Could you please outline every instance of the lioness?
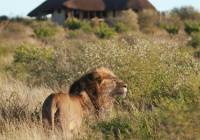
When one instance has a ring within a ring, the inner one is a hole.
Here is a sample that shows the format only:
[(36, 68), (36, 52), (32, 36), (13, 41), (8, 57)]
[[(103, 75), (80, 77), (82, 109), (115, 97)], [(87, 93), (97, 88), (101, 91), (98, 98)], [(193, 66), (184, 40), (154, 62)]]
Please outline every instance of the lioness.
[(43, 124), (51, 126), (53, 130), (58, 121), (59, 122), (63, 131), (67, 132), (76, 129), (76, 130), (80, 127), (82, 120), (84, 116), (88, 114), (94, 110), (98, 117), (106, 107), (112, 106), (112, 102), (115, 96), (120, 96), (125, 97), (127, 92), (127, 85), (121, 80), (116, 77), (111, 71), (103, 67), (101, 67), (89, 72), (73, 83), (70, 88), (68, 93), (62, 93), (62, 92), (49, 95), (46, 99), (43, 104), (42, 111), (42, 116)]

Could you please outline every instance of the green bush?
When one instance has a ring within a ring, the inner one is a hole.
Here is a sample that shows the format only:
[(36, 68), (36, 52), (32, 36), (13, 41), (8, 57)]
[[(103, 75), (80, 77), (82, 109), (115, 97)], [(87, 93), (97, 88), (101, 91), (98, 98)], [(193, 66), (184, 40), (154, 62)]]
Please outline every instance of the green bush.
[(182, 27), (182, 21), (179, 19), (181, 18), (176, 15), (167, 15), (166, 17), (165, 13), (163, 16), (161, 13), (160, 17), (161, 15), (159, 23), (160, 28), (164, 29), (165, 30), (170, 34), (178, 34), (180, 27)]
[(189, 45), (190, 45), (195, 48), (200, 47), (200, 32), (196, 33), (193, 33), (191, 36), (191, 40), (189, 41)]
[(125, 139), (130, 138), (128, 139), (132, 138), (130, 137), (133, 131), (132, 132), (132, 128), (130, 124), (130, 121), (127, 119), (116, 117), (118, 118), (113, 118), (112, 120), (108, 121), (99, 122), (96, 127), (101, 130), (101, 131), (104, 135), (104, 138), (107, 139), (113, 139), (111, 138), (120, 139)]
[(77, 69), (77, 66), (75, 58), (77, 59), (80, 54), (79, 52), (75, 52), (71, 55), (70, 56), (67, 49), (63, 49), (61, 48), (57, 50), (55, 50), (51, 48), (37, 47), (33, 45), (27, 44), (25, 44), (16, 49), (16, 50), (14, 54), (14, 60), (12, 65), (10, 69), (13, 76), (21, 80), (25, 81), (28, 85), (39, 86), (44, 85), (48, 86), (52, 88), (60, 88), (65, 85), (69, 83), (74, 79), (77, 78), (75, 72), (74, 74), (74, 69)]
[(57, 32), (58, 30), (55, 24), (48, 22), (41, 22), (43, 21), (39, 22), (35, 25), (33, 25), (33, 30), (36, 36), (39, 38), (53, 37)]
[(194, 32), (200, 32), (200, 22), (194, 21), (186, 21), (185, 24), (185, 29), (184, 29), (186, 33), (190, 34)]
[(117, 22), (114, 26), (115, 31), (119, 33), (125, 32), (129, 30), (128, 29), (127, 25), (125, 25), (125, 24), (121, 22)]
[[(13, 75), (17, 77), (22, 80), (28, 80), (29, 83), (35, 84), (40, 82), (43, 83), (46, 81), (48, 76), (49, 76), (46, 72), (46, 68), (47, 70), (49, 66), (50, 67), (53, 62), (52, 55), (53, 54), (52, 49), (46, 48), (42, 48), (38, 47), (28, 44), (23, 44), (15, 50), (14, 59), (13, 63), (12, 70)], [(30, 78), (32, 79), (29, 79)]]
[(91, 25), (91, 22), (87, 21), (83, 21), (81, 25), (81, 29), (85, 32), (89, 33), (93, 31), (93, 29)]
[(5, 15), (1, 15), (3, 16), (0, 16), (0, 21), (3, 22), (1, 21), (6, 21), (10, 19)]
[(106, 24), (107, 22), (109, 26), (113, 27), (120, 26), (118, 27), (122, 29), (120, 29), (119, 30), (123, 29), (122, 30), (138, 31), (139, 30), (138, 19), (138, 15), (132, 10), (126, 10), (124, 11), (120, 11), (122, 12), (118, 13), (116, 17), (112, 17), (106, 18)]
[(163, 27), (165, 28), (164, 29), (170, 34), (174, 34), (172, 35), (178, 34), (179, 30), (179, 27), (176, 25), (167, 25)]
[(78, 37), (78, 36), (80, 33), (78, 30), (76, 31), (69, 31), (68, 34), (68, 38), (72, 38), (70, 39), (74, 38)]
[(172, 15), (176, 15), (178, 16), (183, 20), (199, 20), (200, 18), (200, 14), (194, 7), (190, 6), (183, 6), (185, 7), (177, 8), (172, 9), (171, 13)]
[(141, 31), (148, 33), (153, 33), (157, 30), (155, 30), (157, 27), (159, 19), (159, 17), (158, 13), (152, 10), (144, 10), (140, 12), (139, 11), (138, 18), (138, 23)]
[(194, 53), (194, 57), (199, 59), (200, 57), (200, 51), (195, 51)]
[(106, 23), (100, 23), (100, 24), (96, 29), (96, 35), (100, 38), (109, 38), (113, 36), (114, 34), (114, 33), (113, 29), (109, 27)]
[(14, 61), (14, 63), (25, 63), (27, 64), (34, 61), (40, 61), (38, 60), (44, 61), (48, 61), (48, 62), (50, 61), (52, 56), (51, 57), (52, 52), (51, 49), (35, 47), (36, 46), (25, 44), (22, 45), (15, 50)]
[(65, 22), (65, 27), (66, 27), (72, 30), (80, 29), (81, 28), (81, 24), (82, 24), (80, 20), (76, 18), (68, 18)]

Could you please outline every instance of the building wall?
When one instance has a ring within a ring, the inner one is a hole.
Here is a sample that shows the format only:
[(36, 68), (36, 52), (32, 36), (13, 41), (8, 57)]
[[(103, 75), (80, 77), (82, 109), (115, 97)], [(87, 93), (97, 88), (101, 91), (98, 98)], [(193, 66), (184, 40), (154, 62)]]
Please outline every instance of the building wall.
[(63, 25), (66, 18), (66, 14), (64, 10), (59, 10), (61, 11), (54, 11), (52, 15), (52, 21), (61, 25)]

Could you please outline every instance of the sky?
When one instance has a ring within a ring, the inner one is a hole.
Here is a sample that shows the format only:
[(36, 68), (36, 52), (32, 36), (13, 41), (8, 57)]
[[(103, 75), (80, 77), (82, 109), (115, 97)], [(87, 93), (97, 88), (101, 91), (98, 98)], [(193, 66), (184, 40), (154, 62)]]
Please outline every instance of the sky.
[[(44, 0), (8, 0), (0, 0), (1, 4), (0, 5), (0, 15), (5, 15), (10, 17), (21, 16), (25, 16), (33, 9), (43, 2)], [(188, 5), (193, 6), (200, 11), (200, 0), (148, 0), (160, 11), (164, 11), (169, 10), (175, 7), (188, 6)]]

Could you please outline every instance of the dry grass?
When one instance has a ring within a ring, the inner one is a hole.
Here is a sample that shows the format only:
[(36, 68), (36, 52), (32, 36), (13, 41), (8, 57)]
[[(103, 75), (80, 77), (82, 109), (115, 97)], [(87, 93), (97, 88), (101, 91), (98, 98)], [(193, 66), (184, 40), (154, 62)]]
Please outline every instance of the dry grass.
[(0, 103), (0, 115), (1, 113), (0, 120), (0, 137), (3, 139), (31, 139), (29, 138), (36, 139), (43, 139), (45, 134), (43, 131), (40, 119), (41, 119), (40, 110), (42, 102), (47, 95), (53, 92), (51, 90), (43, 87), (39, 88), (32, 88), (28, 87), (23, 83), (12, 78), (10, 78), (6, 76), (1, 75), (0, 78), (0, 92), (1, 96)]
[[(200, 113), (199, 109), (200, 101), (199, 91), (200, 75), (200, 65), (199, 61), (193, 58), (193, 48), (185, 48), (187, 36), (180, 34), (172, 38), (166, 34), (162, 35), (149, 36), (138, 32), (130, 32), (122, 34), (118, 34), (110, 39), (99, 39), (93, 34), (85, 33), (82, 29), (78, 30), (74, 37), (69, 34), (70, 30), (55, 26), (59, 28), (54, 36), (41, 38), (34, 35), (30, 36), (27, 34), (20, 36), (21, 31), (15, 33), (20, 35), (18, 38), (8, 34), (9, 38), (1, 38), (0, 49), (4, 53), (0, 54), (0, 63), (4, 68), (0, 67), (0, 138), (4, 140), (13, 140), (24, 139), (29, 140), (62, 139), (61, 133), (53, 133), (49, 135), (44, 132), (41, 122), (41, 104), (48, 95), (53, 92), (51, 88), (56, 85), (66, 88), (70, 84), (81, 75), (90, 69), (100, 66), (104, 66), (111, 69), (122, 79), (128, 84), (129, 91), (128, 96), (125, 100), (117, 99), (116, 105), (109, 118), (99, 121), (93, 120), (85, 121), (82, 132), (76, 139), (82, 140), (105, 139), (140, 139), (144, 140), (149, 139), (198, 139), (200, 136), (200, 123), (199, 119)], [(23, 24), (18, 27), (26, 26), (31, 32), (41, 24), (39, 22), (26, 25)], [(24, 43), (29, 48), (28, 51), (20, 50), (15, 48), (23, 47)], [(52, 53), (48, 53), (46, 58), (46, 50), (51, 50)], [(22, 23), (12, 23), (17, 26)]]

